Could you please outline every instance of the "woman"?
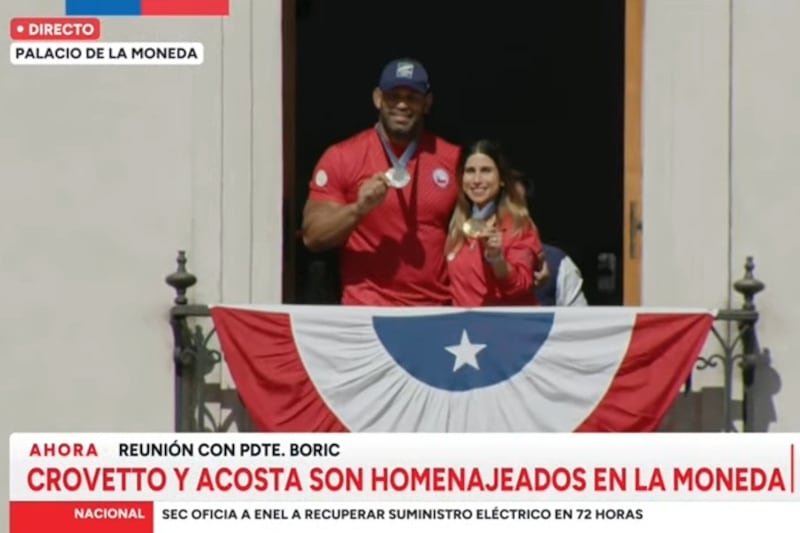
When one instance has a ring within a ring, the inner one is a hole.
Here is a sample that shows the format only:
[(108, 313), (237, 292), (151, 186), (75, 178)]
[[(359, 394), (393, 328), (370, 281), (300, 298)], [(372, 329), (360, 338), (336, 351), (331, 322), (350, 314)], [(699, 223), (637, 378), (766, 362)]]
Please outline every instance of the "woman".
[(535, 284), (534, 273), (538, 270), (542, 247), (537, 230), (529, 215), (522, 189), (517, 186), (517, 177), (497, 143), (482, 139), (464, 151), (459, 167), (459, 198), (451, 220), (446, 249), (453, 305), (463, 307), (496, 306), (532, 306), (537, 304), (533, 289)]

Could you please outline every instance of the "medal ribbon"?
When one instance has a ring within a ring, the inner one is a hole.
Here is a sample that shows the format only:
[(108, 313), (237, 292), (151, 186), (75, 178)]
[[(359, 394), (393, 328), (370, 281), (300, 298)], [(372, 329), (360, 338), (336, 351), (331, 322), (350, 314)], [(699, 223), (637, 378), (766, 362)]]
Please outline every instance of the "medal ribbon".
[(488, 204), (482, 208), (478, 208), (473, 203), (472, 208), (472, 213), (471, 218), (478, 220), (485, 220), (492, 216), (497, 210), (497, 202), (493, 201)]
[(416, 152), (417, 144), (416, 140), (412, 141), (407, 147), (399, 159), (396, 156), (388, 141), (384, 136), (378, 125), (376, 124), (375, 128), (385, 151), (393, 167), (400, 172), (404, 172), (408, 163), (415, 153)]

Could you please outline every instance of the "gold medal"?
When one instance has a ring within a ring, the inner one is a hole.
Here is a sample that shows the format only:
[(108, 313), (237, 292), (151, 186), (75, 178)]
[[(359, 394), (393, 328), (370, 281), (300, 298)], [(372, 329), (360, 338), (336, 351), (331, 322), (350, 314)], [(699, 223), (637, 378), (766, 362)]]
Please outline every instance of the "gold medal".
[(477, 238), (481, 236), (486, 228), (486, 221), (471, 218), (463, 223), (462, 229), (463, 233), (468, 237), (473, 238)]

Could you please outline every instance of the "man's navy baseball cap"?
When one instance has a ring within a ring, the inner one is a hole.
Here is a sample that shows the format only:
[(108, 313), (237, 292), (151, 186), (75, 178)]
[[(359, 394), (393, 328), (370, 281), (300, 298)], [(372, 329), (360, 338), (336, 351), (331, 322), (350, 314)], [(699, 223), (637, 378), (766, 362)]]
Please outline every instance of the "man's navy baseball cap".
[(382, 91), (386, 91), (400, 87), (406, 87), (426, 95), (430, 90), (428, 74), (422, 64), (415, 60), (407, 58), (393, 60), (383, 68), (379, 83), (379, 87)]

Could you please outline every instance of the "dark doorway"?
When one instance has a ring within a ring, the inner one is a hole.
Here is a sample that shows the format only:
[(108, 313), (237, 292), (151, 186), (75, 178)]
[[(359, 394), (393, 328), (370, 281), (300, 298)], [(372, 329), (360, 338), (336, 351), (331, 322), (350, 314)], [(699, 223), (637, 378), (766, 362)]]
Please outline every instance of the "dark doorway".
[[(299, 227), (313, 167), (326, 147), (372, 125), (376, 119), (370, 96), (384, 63), (398, 56), (412, 56), (424, 62), (431, 76), (435, 102), (427, 126), (436, 133), (459, 145), (484, 136), (501, 140), (517, 168), (535, 185), (533, 214), (544, 241), (564, 248), (584, 273), (586, 297), (592, 305), (622, 305), (623, 192), (624, 0), (539, 2), (462, 0), (456, 1), (407, 0), (401, 3), (366, 0), (296, 0), (295, 227)], [(297, 242), (295, 302), (324, 303), (337, 300), (335, 255), (311, 255)]]

